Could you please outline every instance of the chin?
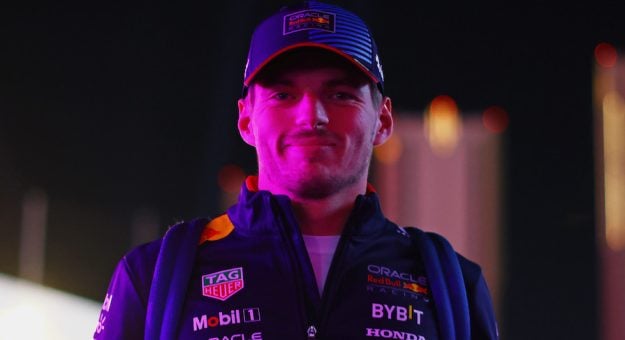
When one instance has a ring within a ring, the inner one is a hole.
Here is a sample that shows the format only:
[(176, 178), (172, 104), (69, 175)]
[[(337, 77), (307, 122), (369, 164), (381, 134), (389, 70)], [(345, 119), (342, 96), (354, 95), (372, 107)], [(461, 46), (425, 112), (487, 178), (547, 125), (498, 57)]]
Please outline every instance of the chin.
[(297, 193), (299, 197), (310, 199), (322, 199), (330, 196), (353, 184), (357, 181), (357, 176), (337, 176), (337, 173), (327, 174), (314, 174), (302, 172), (298, 175), (303, 176), (292, 182), (295, 184), (292, 191)]

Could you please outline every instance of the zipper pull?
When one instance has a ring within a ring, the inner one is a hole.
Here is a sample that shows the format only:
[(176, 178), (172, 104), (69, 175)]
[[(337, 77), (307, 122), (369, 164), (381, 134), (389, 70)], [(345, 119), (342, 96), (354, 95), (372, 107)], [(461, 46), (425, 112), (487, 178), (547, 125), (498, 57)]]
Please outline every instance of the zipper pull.
[(313, 325), (312, 325), (307, 329), (307, 333), (308, 339), (314, 339), (316, 338), (317, 330), (315, 326)]

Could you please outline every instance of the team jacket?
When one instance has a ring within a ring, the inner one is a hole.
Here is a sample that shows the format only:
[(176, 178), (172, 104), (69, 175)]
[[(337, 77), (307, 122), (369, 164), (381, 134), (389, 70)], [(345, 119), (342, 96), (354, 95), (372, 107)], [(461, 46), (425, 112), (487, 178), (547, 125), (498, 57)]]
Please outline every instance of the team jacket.
[[(177, 339), (230, 340), (287, 339), (402, 339), (431, 340), (440, 339), (434, 303), (418, 247), (406, 231), (385, 218), (380, 209), (377, 196), (373, 191), (358, 197), (337, 247), (322, 296), (319, 293), (311, 264), (288, 198), (253, 189), (253, 180), (248, 180), (241, 192), (238, 203), (206, 225), (199, 240), (180, 316), (166, 315), (163, 322), (177, 322)], [(150, 288), (162, 239), (135, 248), (119, 262), (107, 291), (94, 339), (143, 339)], [(471, 339), (498, 339), (490, 296), (479, 267), (458, 254), (469, 304)]]

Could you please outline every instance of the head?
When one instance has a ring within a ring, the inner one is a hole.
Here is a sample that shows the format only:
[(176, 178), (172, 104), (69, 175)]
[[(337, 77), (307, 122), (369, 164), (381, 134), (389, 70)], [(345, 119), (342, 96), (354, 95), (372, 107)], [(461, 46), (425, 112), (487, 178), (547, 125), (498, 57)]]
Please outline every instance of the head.
[[(338, 35), (336, 39), (323, 38), (327, 41), (338, 41), (345, 37), (343, 24), (348, 14), (351, 21), (358, 17), (341, 9), (317, 3), (305, 3), (307, 9), (299, 8), (282, 11), (263, 22), (254, 33), (245, 75), (243, 97), (239, 101), (239, 131), (245, 141), (256, 148), (259, 166), (259, 187), (276, 193), (308, 199), (321, 199), (346, 189), (364, 191), (373, 147), (386, 141), (392, 131), (391, 100), (383, 95), (383, 79), (373, 41), (370, 37), (362, 44), (367, 44), (371, 57), (368, 64), (360, 60), (364, 54), (329, 43), (309, 40), (317, 33)], [(271, 51), (258, 52), (259, 46), (268, 49), (264, 41), (277, 46)], [(289, 34), (290, 26), (293, 21), (297, 24), (297, 31)], [(361, 36), (350, 32), (350, 39)], [(360, 21), (364, 32), (370, 33)], [(290, 34), (300, 34), (298, 38)], [(326, 29), (338, 33), (329, 33)]]

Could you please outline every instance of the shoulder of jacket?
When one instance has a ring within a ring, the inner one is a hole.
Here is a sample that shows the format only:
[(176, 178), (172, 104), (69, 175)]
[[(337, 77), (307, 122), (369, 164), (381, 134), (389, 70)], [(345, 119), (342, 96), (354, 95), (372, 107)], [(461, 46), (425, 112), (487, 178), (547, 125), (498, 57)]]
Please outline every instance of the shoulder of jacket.
[[(454, 249), (455, 254), (457, 255), (458, 259), (463, 275), (468, 278), (475, 278), (481, 275), (481, 267), (476, 263), (468, 259)], [(428, 231), (424, 231), (416, 227), (402, 227), (410, 236), (415, 238), (420, 237), (427, 237), (434, 242), (439, 244), (444, 243), (448, 244), (453, 250), (453, 245), (443, 236), (437, 233)]]
[(480, 265), (473, 261), (468, 259), (460, 254), (457, 253), (458, 258), (463, 275), (465, 277), (465, 281), (472, 283), (478, 280), (482, 275), (482, 270)]
[(162, 237), (155, 240), (137, 246), (129, 251), (123, 258), (127, 265), (133, 268), (138, 264), (143, 264), (147, 262), (155, 262), (161, 247), (162, 241)]
[(155, 264), (162, 246), (163, 240), (167, 237), (177, 236), (183, 233), (198, 223), (203, 226), (211, 220), (206, 218), (198, 218), (190, 221), (180, 221), (170, 225), (164, 235), (159, 238), (149, 242), (138, 245), (125, 254), (122, 261), (125, 261), (127, 266), (134, 271), (138, 268), (150, 267), (153, 268)]

